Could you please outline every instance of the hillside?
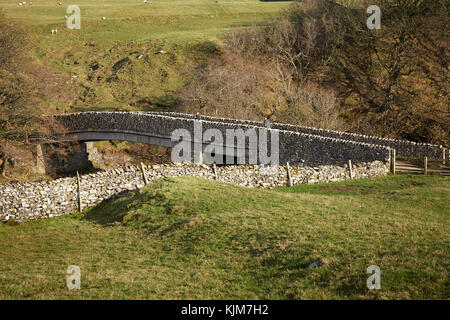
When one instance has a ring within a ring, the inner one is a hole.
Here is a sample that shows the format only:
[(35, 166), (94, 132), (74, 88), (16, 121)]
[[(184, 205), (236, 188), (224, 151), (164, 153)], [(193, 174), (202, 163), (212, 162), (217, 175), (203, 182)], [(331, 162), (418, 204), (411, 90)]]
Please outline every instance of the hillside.
[[(186, 74), (215, 54), (222, 34), (234, 27), (243, 27), (264, 23), (288, 6), (289, 2), (262, 2), (258, 0), (168, 0), (152, 0), (145, 4), (143, 0), (123, 1), (113, 0), (95, 1), (81, 0), (76, 3), (81, 8), (81, 30), (68, 30), (64, 16), (69, 3), (47, 0), (34, 1), (33, 5), (19, 6), (16, 2), (0, 0), (0, 8), (4, 9), (6, 16), (17, 20), (28, 26), (36, 39), (36, 49), (37, 55), (42, 64), (50, 65), (56, 72), (67, 77), (59, 81), (60, 99), (51, 99), (50, 104), (59, 111), (72, 110), (112, 109), (117, 110), (153, 110), (158, 107), (162, 110), (172, 106), (177, 93), (187, 82)], [(51, 35), (51, 29), (58, 29), (58, 34)], [(43, 75), (42, 81), (52, 81)], [(162, 50), (166, 54), (156, 54)]]
[[(197, 178), (181, 178), (161, 180), (132, 195), (107, 202), (80, 214), (32, 221), (21, 225), (0, 224), (0, 299), (82, 298), (87, 299), (213, 299), (227, 298), (248, 299), (441, 299), (448, 298), (449, 278), (449, 179), (435, 176), (407, 176), (403, 175), (318, 185), (307, 185), (271, 190), (249, 189)], [(81, 290), (70, 291), (65, 287), (66, 271), (68, 265), (78, 265), (81, 269)], [(378, 265), (382, 271), (381, 290), (368, 291), (366, 268), (373, 264)], [(310, 270), (307, 264), (324, 257), (329, 262)]]

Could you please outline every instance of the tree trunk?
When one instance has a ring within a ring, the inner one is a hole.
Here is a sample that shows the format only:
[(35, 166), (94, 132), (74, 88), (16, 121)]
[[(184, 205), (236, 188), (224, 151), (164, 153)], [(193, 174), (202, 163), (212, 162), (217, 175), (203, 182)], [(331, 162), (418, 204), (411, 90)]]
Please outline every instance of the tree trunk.
[(3, 160), (2, 164), (0, 166), (0, 172), (3, 177), (6, 177), (6, 175), (8, 159), (7, 157), (2, 157), (1, 159)]

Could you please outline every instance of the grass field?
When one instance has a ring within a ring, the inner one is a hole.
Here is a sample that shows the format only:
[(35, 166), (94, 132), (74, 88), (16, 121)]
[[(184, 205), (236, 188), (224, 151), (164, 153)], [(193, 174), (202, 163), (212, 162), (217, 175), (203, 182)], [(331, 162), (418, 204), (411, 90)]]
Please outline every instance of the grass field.
[[(93, 298), (112, 299), (208, 299), (227, 298), (250, 299), (448, 299), (450, 291), (449, 274), (450, 260), (449, 179), (435, 176), (407, 176), (403, 175), (328, 184), (298, 186), (273, 190), (254, 190), (197, 178), (182, 178), (161, 180), (130, 196), (108, 202), (80, 214), (28, 222), (22, 225), (0, 225), (0, 299)], [(65, 284), (68, 265), (78, 265), (81, 269), (81, 290), (68, 291)], [(381, 290), (368, 290), (366, 268), (374, 264), (381, 268)], [(311, 269), (306, 266), (319, 258), (329, 259), (327, 264)]]
[[(178, 93), (185, 85), (193, 69), (206, 63), (207, 59), (216, 55), (221, 45), (220, 39), (223, 34), (235, 27), (243, 27), (267, 23), (291, 3), (287, 2), (263, 2), (256, 0), (154, 0), (146, 4), (141, 0), (110, 0), (98, 1), (82, 0), (68, 3), (62, 0), (61, 7), (56, 0), (41, 0), (33, 1), (33, 5), (18, 6), (18, 1), (0, 0), (0, 6), (5, 12), (6, 16), (21, 21), (29, 27), (35, 38), (36, 46), (36, 55), (42, 64), (48, 65), (59, 74), (67, 76), (65, 83), (60, 83), (61, 99), (49, 101), (49, 106), (59, 111), (112, 110), (166, 110), (173, 107)], [(81, 10), (81, 30), (71, 30), (67, 28), (65, 18), (67, 5), (77, 4)], [(58, 34), (51, 35), (51, 29), (58, 29)], [(155, 54), (162, 50), (167, 54)]]
[[(86, 41), (145, 40), (160, 38), (175, 40), (205, 39), (207, 37), (215, 37), (227, 29), (234, 26), (246, 26), (263, 22), (287, 6), (290, 1), (280, 2), (263, 2), (256, 0), (151, 0), (146, 4), (141, 0), (105, 0), (101, 1), (81, 0), (69, 2), (53, 0), (40, 0), (34, 1), (32, 6), (18, 6), (19, 1), (1, 0), (0, 7), (4, 8), (8, 16), (21, 20), (39, 30), (39, 35), (51, 40), (50, 29), (57, 28), (64, 34), (55, 41), (61, 44), (74, 43), (82, 39)], [(65, 26), (65, 18), (67, 6), (73, 4), (77, 5), (81, 8), (82, 30), (68, 30)], [(57, 2), (63, 3), (60, 7)], [(104, 16), (106, 20), (100, 20)]]

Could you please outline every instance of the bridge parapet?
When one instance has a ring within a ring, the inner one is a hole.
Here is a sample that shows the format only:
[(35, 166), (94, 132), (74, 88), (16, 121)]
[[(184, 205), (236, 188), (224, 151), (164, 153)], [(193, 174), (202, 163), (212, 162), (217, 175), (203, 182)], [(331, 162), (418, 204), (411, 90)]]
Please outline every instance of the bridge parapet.
[[(279, 123), (272, 123), (271, 128), (276, 129), (326, 137), (343, 140), (366, 143), (372, 145), (379, 145), (395, 149), (398, 157), (412, 159), (422, 159), (427, 156), (430, 159), (440, 160), (446, 157), (450, 158), (448, 154), (448, 150), (443, 146), (425, 143), (420, 143), (404, 140), (371, 136), (347, 132), (323, 129), (312, 127), (294, 125)], [(264, 127), (263, 122), (245, 120), (231, 119), (207, 116), (201, 116), (202, 120), (209, 121), (224, 122), (229, 123)], [(165, 114), (173, 117), (191, 119), (196, 115), (177, 113), (166, 113), (158, 112), (154, 114)]]
[[(208, 117), (202, 117), (200, 121), (202, 126), (202, 133), (209, 129), (218, 129), (225, 137), (228, 130), (241, 129), (245, 131), (255, 129), (259, 141), (261, 133), (266, 133), (269, 137), (276, 133), (279, 139), (279, 163), (289, 162), (293, 164), (303, 163), (309, 165), (344, 164), (350, 159), (354, 162), (388, 161), (390, 151), (389, 147), (368, 143), (287, 130), (283, 127), (272, 126), (269, 130), (260, 122)], [(125, 140), (173, 147), (177, 142), (171, 141), (172, 133), (177, 129), (186, 129), (194, 138), (194, 123), (199, 121), (194, 115), (168, 113), (122, 112), (84, 112), (71, 114), (57, 115), (56, 119), (67, 128), (67, 133), (61, 139), (85, 141), (106, 140)], [(271, 153), (270, 142), (267, 146), (268, 153)], [(209, 142), (203, 141), (204, 146)]]

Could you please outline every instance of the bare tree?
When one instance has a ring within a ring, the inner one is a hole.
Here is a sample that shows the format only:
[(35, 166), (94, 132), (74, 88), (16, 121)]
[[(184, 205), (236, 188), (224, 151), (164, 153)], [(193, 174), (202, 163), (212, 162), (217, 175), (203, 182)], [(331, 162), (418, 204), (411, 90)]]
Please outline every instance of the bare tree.
[(38, 84), (40, 80), (34, 75), (34, 61), (32, 55), (32, 42), (26, 29), (17, 23), (5, 18), (4, 14), (0, 11), (0, 161), (0, 171), (2, 175), (6, 175), (8, 165), (14, 165), (16, 159), (24, 156), (24, 149), (31, 137), (44, 135), (48, 130), (51, 122), (45, 119), (46, 112), (43, 106)]

